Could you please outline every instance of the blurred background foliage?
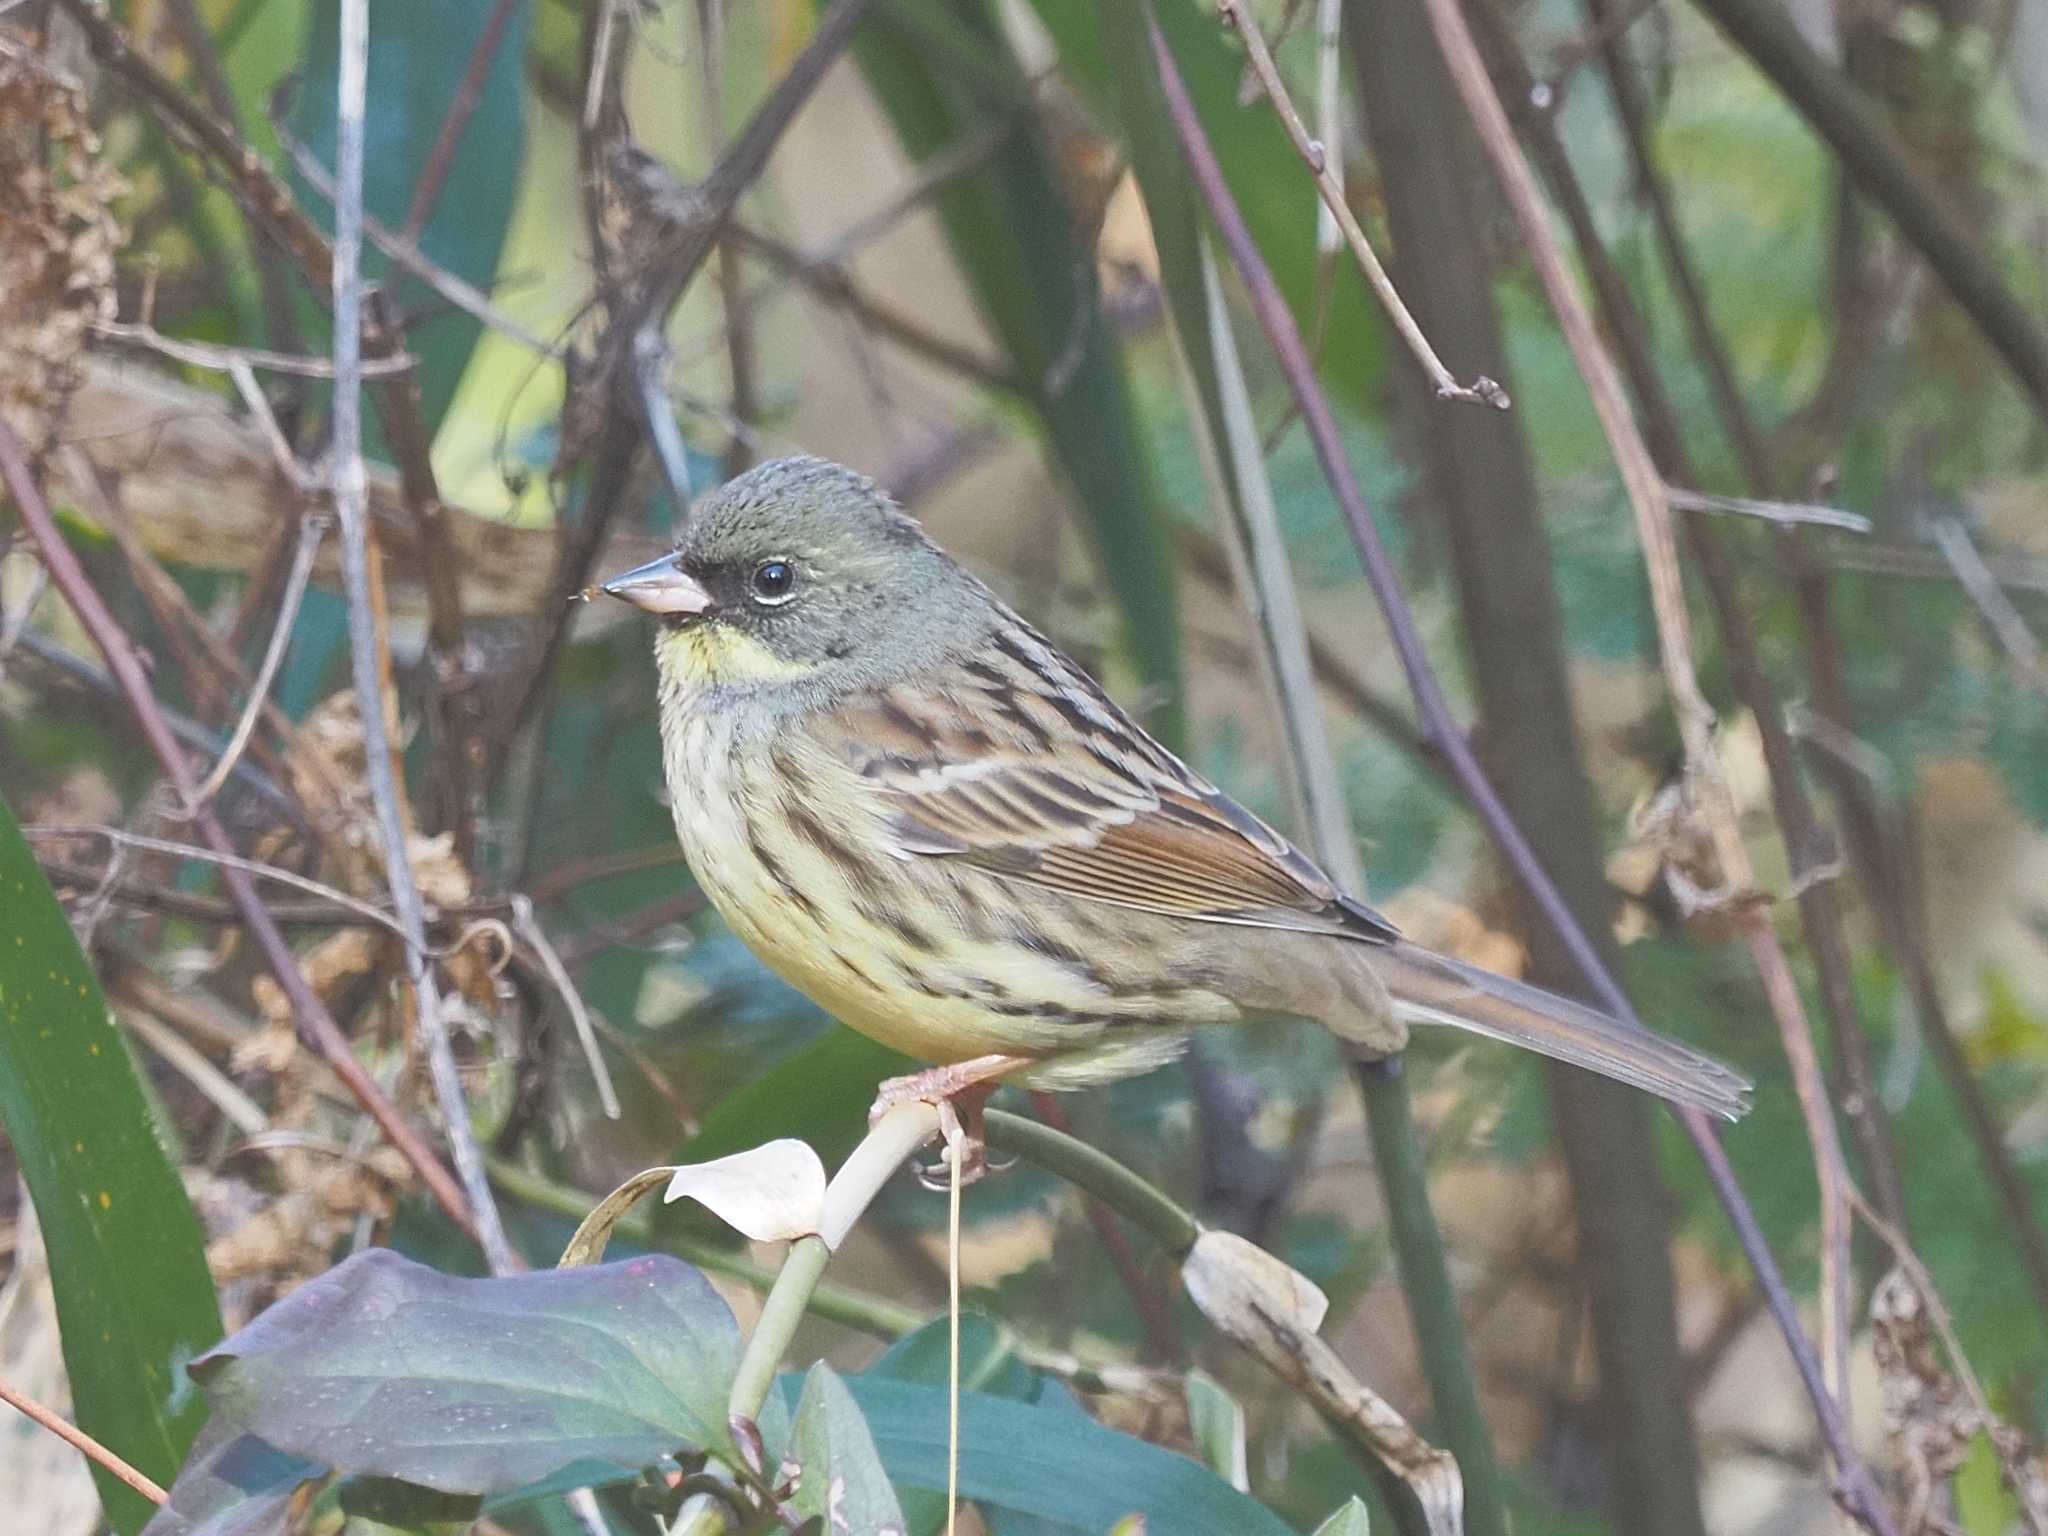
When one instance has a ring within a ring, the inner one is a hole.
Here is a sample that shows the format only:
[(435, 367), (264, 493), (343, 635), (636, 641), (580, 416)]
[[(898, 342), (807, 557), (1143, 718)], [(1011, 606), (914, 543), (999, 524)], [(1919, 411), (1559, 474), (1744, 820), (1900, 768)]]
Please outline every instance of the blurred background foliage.
[[(1913, 1240), (1993, 1401), (2037, 1437), (2048, 1418), (2048, 1277), (2030, 1273), (2010, 1214), (2015, 1197), (2048, 1225), (2048, 482), (2039, 412), (1842, 163), (1707, 18), (1676, 1), (1629, 6), (1599, 27), (1566, 0), (1472, 0), (1498, 10), (1626, 279), (1704, 491), (1742, 490), (1741, 469), (1627, 151), (1599, 49), (1622, 38), (1648, 104), (1651, 156), (1702, 284), (1708, 315), (1780, 493), (1861, 513), (1869, 531), (1787, 535), (1753, 519), (1719, 519), (1773, 679), (1829, 820), (1872, 816), (1893, 862), (1873, 887), (1843, 834), (1849, 952)], [(504, 528), (496, 560), (461, 575), (486, 748), (471, 856), (437, 900), (445, 943), (503, 892), (526, 893), (598, 1026), (625, 1112), (606, 1119), (556, 989), (528, 954), (467, 990), (461, 1036), (480, 1137), (498, 1159), (563, 1191), (601, 1191), (644, 1164), (717, 1153), (783, 1133), (812, 1139), (829, 1162), (862, 1127), (872, 1085), (896, 1062), (845, 1034), (764, 971), (707, 913), (671, 850), (646, 633), (594, 606), (536, 678), (535, 637), (555, 622), (556, 533), (610, 519), (602, 566), (656, 546), (674, 525), (644, 453), (614, 505), (593, 508), (593, 230), (622, 219), (623, 179), (578, 160), (601, 10), (633, 145), (674, 178), (696, 183), (773, 89), (817, 23), (806, 0), (372, 0), (369, 213), (549, 347), (546, 356), (376, 257), (414, 360), (443, 501)], [(667, 325), (668, 383), (695, 490), (762, 456), (805, 451), (857, 465), (894, 489), (948, 545), (1103, 677), (1197, 765), (1272, 820), (1300, 831), (1276, 712), (1234, 587), (1133, 158), (1157, 111), (1088, 0), (878, 0), (741, 202), (712, 263)], [(11, 521), (0, 521), (0, 780), (130, 1034), (162, 1137), (184, 1166), (229, 1326), (372, 1233), (440, 1263), (475, 1264), (320, 1083), (233, 926), (206, 915), (218, 881), (206, 867), (56, 835), (68, 823), (182, 837), (124, 709)], [(1687, 921), (1643, 809), (1671, 781), (1678, 737), (1666, 712), (1638, 547), (1611, 461), (1561, 337), (1489, 181), (1463, 240), (1484, 253), (1563, 618), (1579, 730), (1630, 995), (1651, 1023), (1742, 1064), (1759, 1080), (1756, 1110), (1726, 1146), (1796, 1291), (1817, 1285), (1816, 1183), (1791, 1082), (1753, 974), (1710, 919)], [(1569, 1200), (1541, 1075), (1528, 1060), (1425, 1037), (1413, 1052), (1413, 1088), (1488, 1417), (1510, 1469), (1519, 1530), (1619, 1533)], [(1180, 1069), (1066, 1103), (1075, 1131), (1217, 1218), (1256, 1234), (1332, 1292), (1330, 1334), (1347, 1360), (1427, 1427), (1430, 1403), (1385, 1245), (1363, 1131), (1329, 1042), (1306, 1028), (1218, 1040)], [(223, 672), (222, 648), (246, 671), (269, 633), (284, 543), (248, 537), (284, 522), (268, 468), (232, 461), (182, 518), (147, 450), (94, 478), (110, 410), (146, 435), (137, 371), (184, 389), (177, 410), (240, 412), (224, 374), (98, 334), (74, 398), (47, 401), (56, 499), (87, 570), (154, 664), (153, 686), (217, 742), (246, 681)], [(1522, 963), (1514, 901), (1483, 837), (1414, 738), (1400, 676), (1311, 449), (1232, 289), (1268, 471), (1318, 661), (1319, 693), (1377, 903), (1422, 939), (1507, 970)], [(1162, 3), (1165, 27), (1256, 238), (1312, 339), (1354, 461), (1441, 666), (1464, 700), (1461, 614), (1440, 511), (1417, 449), (1449, 411), (1418, 410), (1363, 283), (1343, 252), (1318, 252), (1314, 190), (1239, 50), (1206, 4)], [(2037, 314), (2048, 244), (2048, 16), (2040, 0), (1834, 6), (1789, 0), (1802, 35), (1876, 104), (2006, 281)], [(1047, 1344), (1182, 1364), (1199, 1358), (1250, 1407), (1251, 1488), (1303, 1529), (1359, 1486), (1358, 1473), (1307, 1415), (1209, 1352), (1165, 1264), (1118, 1257), (1069, 1190), (1021, 1170), (969, 1202), (973, 1304)], [(101, 67), (64, 7), (11, 8), (9, 48), (47, 32), (51, 54), (85, 84), (128, 234), (112, 282), (119, 320), (218, 344), (322, 353), (327, 301), (254, 228), (219, 174)], [(1806, 1407), (1701, 1173), (1673, 1129), (1660, 1129), (1661, 1168), (1629, 1172), (1675, 1214), (1674, 1278), (1706, 1527), (1718, 1533), (1819, 1531), (1835, 1524)], [(129, 0), (115, 9), (138, 49), (281, 174), (324, 228), (332, 159), (338, 0)], [(297, 733), (296, 754), (267, 728), (247, 762), (298, 796), (309, 761), (353, 773), (342, 607), (324, 566), (299, 614), (274, 695)], [(315, 919), (294, 930), (311, 972), (387, 1087), (425, 1103), (394, 1001), (394, 958), (362, 931)], [(457, 820), (443, 770), (418, 543), (388, 558), (388, 631), (423, 831)], [(941, 1205), (897, 1190), (834, 1277), (928, 1310), (943, 1300)], [(1698, 655), (1766, 885), (1794, 881), (1773, 826), (1756, 729), (1735, 697), (1715, 626), (1698, 617)], [(251, 853), (375, 896), (270, 802), (232, 782), (222, 812)], [(1829, 630), (1855, 732), (1824, 728), (1793, 577), (1825, 574)], [(1250, 7), (1303, 102), (1317, 99), (1314, 5), (1276, 0)], [(2019, 1527), (1982, 1453), (1938, 1507), (1972, 1536)], [(319, 381), (266, 374), (286, 441), (317, 462), (326, 427)], [(1894, 1473), (1867, 1329), (1857, 1326), (1858, 1433)], [(1381, 171), (1354, 130), (1341, 165), (1353, 208), (1382, 235)], [(1995, 1174), (1928, 1036), (1951, 1030), (2002, 1166)], [(25, 1285), (29, 1209), (0, 1183), (0, 1266)], [(514, 1234), (545, 1261), (563, 1220), (528, 1199), (504, 1197)], [(1953, 533), (1974, 549), (2007, 605), (1988, 621), (1952, 566)], [(434, 197), (420, 197), (453, 101), (475, 101)], [(26, 1358), (33, 1325), (0, 1308), (0, 1363)], [(862, 1365), (873, 1346), (818, 1323), (813, 1343)], [(1859, 1241), (1859, 1298), (1890, 1260)], [(1779, 910), (1802, 980), (1814, 987), (1789, 904)], [(1904, 913), (1926, 976), (1903, 954), (1889, 912)], [(1187, 1425), (1123, 1426), (1187, 1446)]]

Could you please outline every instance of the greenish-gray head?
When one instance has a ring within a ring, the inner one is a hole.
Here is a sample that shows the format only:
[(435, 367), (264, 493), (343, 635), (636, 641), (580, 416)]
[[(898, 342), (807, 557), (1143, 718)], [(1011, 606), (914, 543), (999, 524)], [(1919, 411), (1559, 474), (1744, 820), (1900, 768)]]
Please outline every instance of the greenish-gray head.
[[(842, 466), (810, 456), (767, 461), (708, 495), (693, 508), (674, 554), (608, 582), (604, 590), (659, 615), (664, 625), (663, 664), (689, 665), (703, 684), (814, 680), (844, 687), (892, 681), (939, 659), (953, 645), (973, 642), (987, 622), (991, 600), (985, 589), (941, 551), (872, 481)], [(688, 633), (688, 644), (669, 644)]]

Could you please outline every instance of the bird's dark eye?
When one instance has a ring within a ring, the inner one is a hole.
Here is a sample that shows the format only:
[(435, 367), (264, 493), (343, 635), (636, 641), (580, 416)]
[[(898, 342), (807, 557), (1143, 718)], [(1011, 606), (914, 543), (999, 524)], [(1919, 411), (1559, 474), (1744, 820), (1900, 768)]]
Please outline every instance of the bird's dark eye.
[(796, 569), (790, 562), (782, 559), (769, 559), (756, 566), (750, 579), (752, 593), (758, 601), (773, 605), (788, 601), (794, 595), (796, 584)]

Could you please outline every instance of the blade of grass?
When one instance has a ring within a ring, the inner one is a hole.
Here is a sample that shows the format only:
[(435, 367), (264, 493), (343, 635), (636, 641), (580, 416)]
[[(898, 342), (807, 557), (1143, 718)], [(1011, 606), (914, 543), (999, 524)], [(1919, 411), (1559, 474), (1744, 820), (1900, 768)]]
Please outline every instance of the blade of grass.
[[(0, 1116), (42, 1223), (78, 1426), (160, 1484), (170, 1483), (204, 1418), (204, 1407), (184, 1375), (184, 1365), (218, 1339), (222, 1330), (199, 1227), (179, 1177), (155, 1135), (151, 1112), (127, 1049), (85, 956), (4, 800), (0, 800)], [(140, 1530), (154, 1506), (97, 1465), (94, 1472), (110, 1522), (123, 1534)]]

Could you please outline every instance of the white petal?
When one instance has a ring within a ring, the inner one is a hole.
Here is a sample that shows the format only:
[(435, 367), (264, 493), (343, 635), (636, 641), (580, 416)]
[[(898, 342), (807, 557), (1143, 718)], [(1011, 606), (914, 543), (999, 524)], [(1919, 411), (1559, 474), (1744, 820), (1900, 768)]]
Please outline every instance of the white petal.
[(664, 1198), (667, 1203), (686, 1197), (698, 1201), (733, 1228), (755, 1241), (775, 1241), (795, 1238), (820, 1230), (827, 1178), (819, 1157), (807, 1143), (786, 1137), (706, 1163), (676, 1167)]

